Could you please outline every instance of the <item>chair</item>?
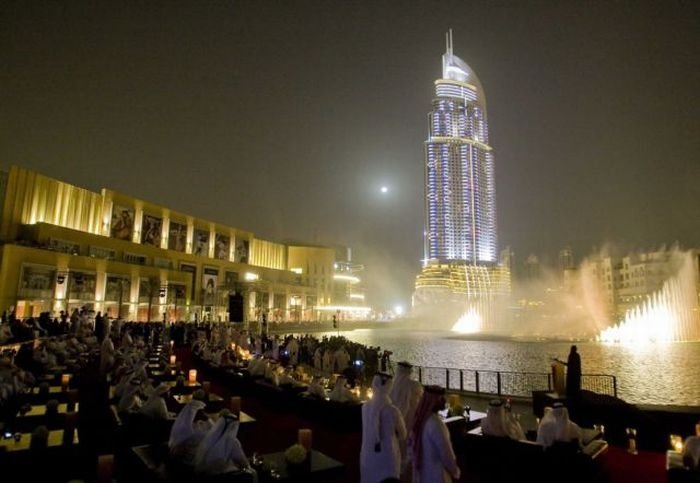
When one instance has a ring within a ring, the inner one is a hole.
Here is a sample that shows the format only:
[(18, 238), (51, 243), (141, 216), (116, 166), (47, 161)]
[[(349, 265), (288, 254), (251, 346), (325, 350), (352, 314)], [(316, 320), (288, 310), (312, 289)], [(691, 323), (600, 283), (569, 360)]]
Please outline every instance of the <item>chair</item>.
[(67, 402), (67, 411), (71, 412), (75, 411), (79, 398), (79, 394), (78, 390), (73, 389), (73, 390), (68, 391)]
[(74, 441), (75, 431), (77, 425), (77, 421), (78, 413), (74, 412), (68, 412), (65, 417), (64, 429), (62, 442), (63, 446), (72, 446)]

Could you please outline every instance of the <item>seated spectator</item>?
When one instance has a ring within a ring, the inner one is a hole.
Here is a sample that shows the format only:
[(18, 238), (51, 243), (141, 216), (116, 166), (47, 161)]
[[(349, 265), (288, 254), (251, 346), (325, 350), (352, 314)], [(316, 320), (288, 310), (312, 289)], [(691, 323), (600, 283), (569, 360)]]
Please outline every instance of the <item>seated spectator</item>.
[(306, 396), (312, 397), (320, 399), (324, 399), (327, 397), (325, 389), (323, 385), (321, 376), (316, 375), (313, 378), (307, 389), (307, 391), (303, 394)]
[(541, 444), (546, 448), (551, 447), (554, 443), (559, 442), (567, 443), (576, 441), (581, 445), (581, 431), (580, 427), (569, 419), (568, 409), (560, 402), (556, 402), (551, 409), (545, 407), (545, 413), (538, 428), (537, 443)]
[(248, 372), (251, 377), (264, 377), (267, 365), (267, 361), (258, 355), (256, 358), (250, 360), (248, 367)]
[(330, 392), (329, 396), (329, 400), (344, 403), (358, 402), (358, 398), (354, 395), (346, 385), (346, 378), (342, 376), (338, 376), (336, 380), (335, 385), (332, 391)]
[(243, 470), (250, 467), (237, 435), (240, 423), (235, 415), (227, 412), (220, 417), (209, 432), (205, 435), (196, 452), (194, 461), (196, 472), (202, 474), (210, 476)]
[(129, 412), (138, 410), (141, 406), (142, 402), (139, 396), (141, 381), (137, 379), (131, 379), (129, 387), (126, 387), (123, 392), (118, 404), (118, 412)]
[(212, 423), (206, 415), (198, 420), (197, 415), (202, 414), (206, 404), (199, 400), (193, 399), (180, 411), (172, 427), (168, 444), (170, 455), (189, 466), (194, 465), (194, 460), (198, 446), (208, 432), (212, 427)]
[(147, 401), (143, 404), (139, 410), (139, 413), (154, 419), (167, 419), (169, 415), (166, 402), (164, 398), (171, 387), (164, 383), (157, 386), (149, 395)]
[(282, 373), (279, 378), (279, 385), (281, 386), (294, 387), (299, 386), (299, 382), (293, 377), (293, 366), (287, 366)]
[(515, 440), (524, 440), (525, 436), (519, 422), (512, 417), (511, 413), (507, 413), (504, 409), (502, 401), (498, 399), (493, 399), (489, 404), (487, 411), (487, 415), (485, 419), (481, 421), (482, 434), (486, 435), (504, 437), (508, 437)]

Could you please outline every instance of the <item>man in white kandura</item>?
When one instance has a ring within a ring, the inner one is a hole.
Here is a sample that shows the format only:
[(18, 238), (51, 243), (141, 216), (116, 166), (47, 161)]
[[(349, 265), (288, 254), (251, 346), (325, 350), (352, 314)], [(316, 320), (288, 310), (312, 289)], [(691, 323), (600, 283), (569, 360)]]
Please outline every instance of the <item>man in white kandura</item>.
[(581, 445), (582, 433), (580, 427), (575, 423), (569, 419), (568, 409), (560, 402), (555, 402), (551, 410), (545, 409), (545, 413), (538, 428), (537, 443), (541, 444), (546, 448), (551, 446), (556, 442), (569, 442), (577, 440)]
[(360, 455), (360, 463), (361, 483), (379, 483), (388, 478), (399, 478), (401, 470), (401, 446), (407, 435), (402, 415), (399, 411), (391, 402), (388, 395), (392, 385), (392, 378), (389, 374), (378, 373), (373, 377), (372, 386), (373, 394), (372, 399), (364, 403), (362, 410), (362, 443)]
[(438, 386), (426, 386), (421, 400), (417, 409), (410, 439), (410, 443), (413, 459), (413, 483), (452, 483), (452, 478), (459, 479), (461, 474), (451, 442), (448, 429), (437, 412), (446, 406), (445, 389)]
[(515, 440), (526, 440), (524, 432), (518, 421), (513, 418), (511, 414), (506, 412), (500, 399), (494, 399), (489, 402), (489, 406), (487, 410), (487, 416), (481, 422), (481, 428), (484, 435), (503, 437), (508, 437)]

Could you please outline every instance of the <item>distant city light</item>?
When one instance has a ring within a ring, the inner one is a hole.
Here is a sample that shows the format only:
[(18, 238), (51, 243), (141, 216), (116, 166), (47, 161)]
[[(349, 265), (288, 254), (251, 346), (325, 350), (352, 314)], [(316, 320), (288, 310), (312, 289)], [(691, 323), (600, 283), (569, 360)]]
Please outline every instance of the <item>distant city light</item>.
[(360, 280), (357, 276), (338, 274), (334, 274), (333, 279), (336, 280), (340, 280), (349, 282), (355, 284), (353, 283), (358, 283), (361, 281)]
[(382, 186), (380, 189), (381, 193), (388, 193), (388, 187), (386, 186)]
[(394, 311), (397, 316), (399, 316), (403, 315), (404, 311), (404, 307), (401, 305), (397, 305), (394, 307)]

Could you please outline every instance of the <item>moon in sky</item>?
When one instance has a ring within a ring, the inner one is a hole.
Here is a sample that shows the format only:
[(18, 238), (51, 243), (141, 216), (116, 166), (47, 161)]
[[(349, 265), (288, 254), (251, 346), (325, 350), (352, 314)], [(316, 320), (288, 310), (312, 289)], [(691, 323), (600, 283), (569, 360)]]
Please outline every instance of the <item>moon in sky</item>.
[(388, 187), (386, 186), (381, 186), (380, 190), (382, 194), (388, 193)]

